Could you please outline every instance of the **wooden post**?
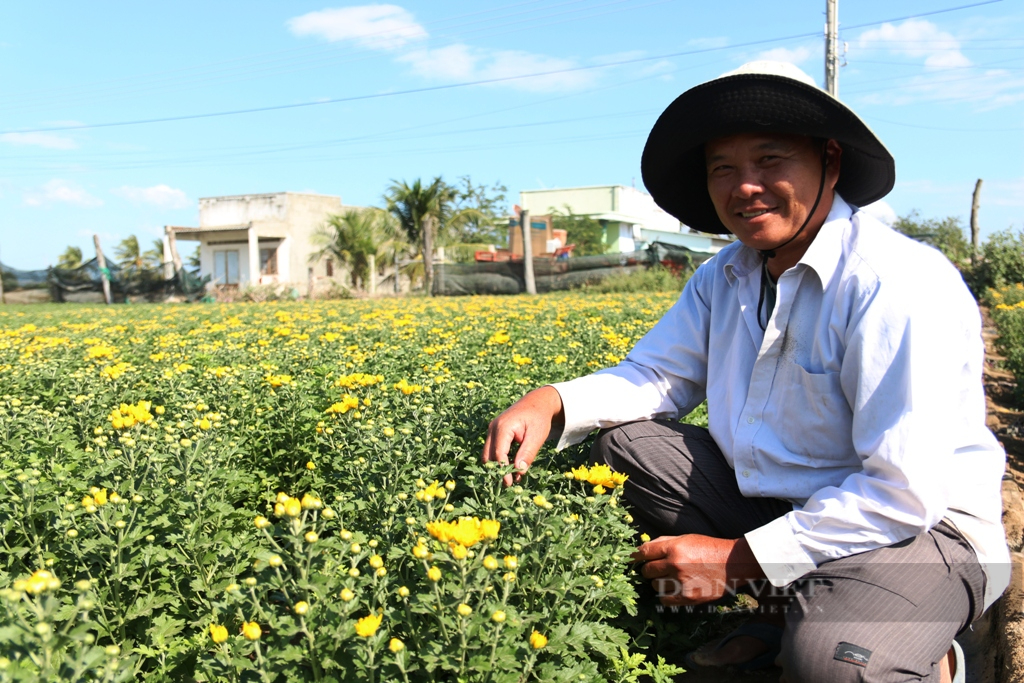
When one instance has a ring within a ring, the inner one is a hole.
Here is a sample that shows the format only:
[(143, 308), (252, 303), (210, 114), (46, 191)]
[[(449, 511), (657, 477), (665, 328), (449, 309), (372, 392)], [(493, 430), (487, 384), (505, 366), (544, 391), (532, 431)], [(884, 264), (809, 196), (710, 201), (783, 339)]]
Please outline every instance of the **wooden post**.
[(112, 298), (109, 280), (109, 271), (107, 268), (106, 261), (101, 248), (98, 235), (94, 233), (94, 245), (102, 282), (105, 301), (108, 305), (112, 304)]
[(980, 205), (980, 192), (983, 180), (979, 178), (976, 182), (976, 185), (973, 194), (970, 220), (971, 240), (972, 249), (971, 260), (972, 265), (976, 265), (980, 255), (980, 230), (978, 216)]
[(184, 268), (176, 244), (176, 236), (172, 226), (165, 226), (165, 233), (175, 273), (179, 272)]
[(423, 247), (424, 280), (425, 296), (432, 296), (433, 270), (433, 221), (431, 216), (427, 215), (422, 217), (421, 222), (421, 227)]
[(369, 293), (373, 296), (376, 292), (376, 258), (374, 254), (368, 254), (368, 264), (369, 276), (368, 285)]
[(526, 293), (533, 295), (537, 294), (533, 264), (532, 231), (532, 227), (530, 223), (529, 210), (523, 209), (520, 215), (520, 221), (522, 229), (524, 252), (524, 274)]

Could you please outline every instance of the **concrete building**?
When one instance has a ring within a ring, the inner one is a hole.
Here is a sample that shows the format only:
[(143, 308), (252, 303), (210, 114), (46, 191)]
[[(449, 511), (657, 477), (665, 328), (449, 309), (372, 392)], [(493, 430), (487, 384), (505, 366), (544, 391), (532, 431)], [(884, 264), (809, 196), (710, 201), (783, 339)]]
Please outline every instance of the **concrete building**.
[(651, 195), (635, 188), (618, 185), (595, 186), (542, 190), (520, 191), (520, 206), (535, 215), (563, 212), (569, 209), (575, 214), (586, 215), (598, 220), (605, 228), (605, 245), (608, 253), (624, 253), (641, 249), (648, 243), (659, 241), (703, 253), (714, 253), (729, 244), (730, 240), (702, 233), (695, 233), (656, 205)]
[(305, 295), (310, 283), (324, 279), (333, 279), (339, 275), (337, 265), (325, 258), (311, 264), (310, 258), (317, 250), (310, 237), (332, 215), (354, 207), (343, 207), (340, 196), (287, 192), (275, 193), (203, 198), (199, 199), (199, 227), (165, 226), (165, 261), (180, 267), (177, 242), (198, 241), (200, 248), (200, 277), (210, 276), (210, 286), (241, 286), (267, 284), (290, 285)]

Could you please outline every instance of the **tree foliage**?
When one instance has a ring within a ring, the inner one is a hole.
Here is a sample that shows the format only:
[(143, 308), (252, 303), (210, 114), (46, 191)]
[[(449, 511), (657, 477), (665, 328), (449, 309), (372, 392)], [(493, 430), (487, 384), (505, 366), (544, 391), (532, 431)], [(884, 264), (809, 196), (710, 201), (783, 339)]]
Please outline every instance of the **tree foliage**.
[(507, 244), (508, 229), (507, 224), (508, 207), (507, 202), (507, 187), (496, 181), (490, 188), (483, 184), (474, 185), (469, 175), (460, 177), (454, 185), (449, 186), (455, 213), (466, 215), (465, 219), (448, 232), (452, 243), (471, 244)]
[(899, 217), (893, 225), (894, 229), (906, 235), (933, 246), (940, 251), (957, 267), (962, 270), (970, 265), (972, 248), (965, 234), (964, 228), (959, 217), (951, 216), (941, 219), (922, 219), (916, 210), (904, 216)]
[(396, 221), (391, 215), (381, 209), (372, 208), (361, 210), (352, 209), (340, 215), (333, 215), (313, 235), (313, 243), (321, 248), (311, 256), (312, 262), (330, 256), (349, 268), (353, 287), (364, 288), (369, 274), (369, 257), (373, 256), (382, 266), (385, 261), (394, 261), (396, 255), (404, 246)]
[(566, 204), (561, 212), (553, 207), (549, 209), (552, 216), (552, 223), (553, 229), (565, 230), (567, 234), (567, 244), (575, 244), (574, 255), (579, 256), (595, 255), (605, 253), (604, 232), (604, 227), (598, 220), (586, 215), (574, 214), (570, 206)]
[(81, 248), (69, 245), (62, 254), (58, 257), (58, 267), (64, 269), (75, 269), (82, 265), (83, 261), (83, 256)]

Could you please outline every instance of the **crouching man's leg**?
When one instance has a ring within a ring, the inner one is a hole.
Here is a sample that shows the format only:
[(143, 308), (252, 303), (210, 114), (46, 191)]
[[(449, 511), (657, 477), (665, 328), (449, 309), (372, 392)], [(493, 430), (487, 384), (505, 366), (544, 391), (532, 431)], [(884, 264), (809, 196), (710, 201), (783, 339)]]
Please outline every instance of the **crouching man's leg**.
[(791, 503), (775, 499), (744, 497), (739, 490), (735, 473), (706, 429), (670, 421), (652, 420), (631, 423), (603, 431), (596, 440), (592, 450), (592, 461), (609, 465), (611, 469), (629, 476), (623, 490), (639, 530), (655, 537), (665, 535), (697, 534), (730, 539), (740, 538), (747, 532), (766, 524), (792, 510)]
[(807, 683), (857, 681), (888, 683), (907, 681), (940, 681), (940, 666), (956, 634), (981, 615), (985, 577), (972, 549), (956, 530), (942, 523), (930, 531), (896, 545), (825, 563), (803, 579), (787, 617), (780, 658), (786, 683)]

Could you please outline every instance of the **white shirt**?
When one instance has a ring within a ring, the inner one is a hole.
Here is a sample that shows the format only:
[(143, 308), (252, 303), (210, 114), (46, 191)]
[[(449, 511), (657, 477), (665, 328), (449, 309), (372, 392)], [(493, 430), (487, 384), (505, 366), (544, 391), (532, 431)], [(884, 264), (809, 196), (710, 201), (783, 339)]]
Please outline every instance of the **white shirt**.
[(987, 575), (986, 607), (1002, 593), (1009, 581), (1009, 555), (1001, 522), (1001, 481), (1006, 454), (987, 427), (982, 375), (984, 355), (979, 310), (955, 268), (937, 251), (903, 236), (836, 197), (827, 220), (801, 260), (778, 279), (776, 307), (763, 333), (756, 320), (761, 255), (737, 241), (697, 268), (678, 301), (617, 366), (555, 386), (562, 398), (566, 424), (558, 448), (583, 440), (591, 431), (637, 420), (683, 416), (707, 398), (710, 433), (737, 474), (739, 489), (746, 497), (774, 497), (792, 501), (794, 510), (745, 536), (772, 585), (785, 586), (826, 561), (893, 544), (926, 531), (945, 518), (971, 542)]

